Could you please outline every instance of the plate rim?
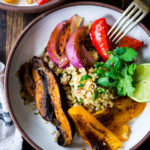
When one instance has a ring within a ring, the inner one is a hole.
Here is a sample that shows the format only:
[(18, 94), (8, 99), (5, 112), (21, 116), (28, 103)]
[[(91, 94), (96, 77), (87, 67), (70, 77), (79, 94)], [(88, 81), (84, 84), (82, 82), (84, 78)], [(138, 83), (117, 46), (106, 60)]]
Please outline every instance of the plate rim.
[[(10, 64), (16, 49), (18, 46), (20, 42), (28, 30), (30, 30), (30, 28), (40, 20), (46, 16), (58, 10), (69, 7), (73, 6), (84, 5), (88, 5), (108, 8), (119, 12), (121, 13), (124, 11), (119, 8), (116, 7), (109, 4), (98, 2), (86, 1), (83, 1), (79, 2), (74, 2), (62, 5), (63, 6), (59, 6), (43, 13), (37, 17), (27, 25), (18, 37), (15, 42), (12, 48), (11, 49), (10, 53), (7, 60), (5, 72), (4, 83), (4, 87), (6, 98), (8, 109), (11, 117), (14, 123), (20, 132), (27, 142), (31, 145), (36, 149), (40, 150), (41, 148), (37, 145), (27, 136), (25, 132), (21, 127), (18, 122), (14, 114), (13, 113), (13, 109), (11, 108), (11, 104), (9, 99), (8, 86), (8, 80), (9, 70)], [(136, 150), (144, 141), (150, 137), (150, 130), (137, 144), (133, 146), (130, 150)], [(139, 25), (148, 35), (150, 38), (150, 32), (141, 22)]]
[(43, 12), (43, 11), (51, 8), (59, 5), (66, 1), (67, 0), (53, 0), (45, 4), (34, 6), (22, 6), (8, 5), (10, 4), (0, 2), (0, 8), (3, 10), (5, 10), (13, 12), (17, 12), (29, 14), (32, 13), (38, 13)]

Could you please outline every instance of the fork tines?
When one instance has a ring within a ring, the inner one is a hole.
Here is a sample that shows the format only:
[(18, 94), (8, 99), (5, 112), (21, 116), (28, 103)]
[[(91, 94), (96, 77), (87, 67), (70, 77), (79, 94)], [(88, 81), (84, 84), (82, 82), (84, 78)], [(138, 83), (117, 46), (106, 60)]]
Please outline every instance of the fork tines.
[(125, 10), (121, 16), (111, 28), (108, 33), (109, 40), (110, 39), (112, 39), (113, 43), (114, 41), (116, 45), (130, 30), (144, 18), (149, 11), (149, 8), (145, 5), (144, 4), (144, 3), (138, 0), (135, 0), (135, 1), (131, 3), (127, 9)]

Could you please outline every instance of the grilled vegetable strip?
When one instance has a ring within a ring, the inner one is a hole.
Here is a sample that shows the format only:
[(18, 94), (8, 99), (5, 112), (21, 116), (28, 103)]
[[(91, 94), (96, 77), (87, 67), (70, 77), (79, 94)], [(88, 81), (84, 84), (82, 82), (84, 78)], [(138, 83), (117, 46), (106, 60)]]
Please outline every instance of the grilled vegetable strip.
[(43, 61), (37, 58), (34, 58), (33, 61), (33, 65), (34, 65), (32, 73), (33, 75), (34, 80), (36, 84), (35, 100), (36, 102), (37, 109), (38, 109), (40, 114), (43, 118), (44, 119), (48, 121), (51, 121), (53, 124), (55, 120), (55, 116), (52, 106), (50, 102), (50, 96), (48, 92), (47, 86), (47, 82), (46, 79), (47, 81), (44, 71), (41, 69), (38, 68), (44, 66), (43, 62), (41, 62)]
[(55, 75), (50, 69), (45, 66), (44, 65), (39, 58), (34, 58), (33, 61), (34, 66), (33, 75), (34, 79), (36, 83), (36, 101), (37, 107), (41, 115), (44, 119), (52, 122), (56, 127), (60, 134), (60, 135), (58, 138), (58, 144), (65, 146), (70, 144), (72, 140), (73, 134), (73, 127), (67, 114), (65, 111), (67, 111), (67, 107), (63, 105), (65, 99), (64, 95), (61, 93), (60, 92), (60, 87)]
[(91, 41), (93, 45), (97, 51), (104, 61), (106, 61), (108, 58), (109, 57), (108, 52), (110, 49), (109, 42), (107, 37), (107, 33), (108, 29), (107, 28), (107, 24), (105, 18), (101, 18), (99, 19), (94, 21), (94, 22), (91, 28), (90, 33)]
[(19, 74), (20, 80), (22, 84), (23, 86), (24, 84), (24, 88), (28, 95), (33, 99), (35, 95), (35, 83), (32, 77), (32, 65), (29, 61), (29, 63), (24, 63), (26, 64), (22, 65), (19, 71)]
[(122, 141), (124, 141), (128, 140), (130, 132), (130, 127), (128, 125), (124, 124), (112, 132)]
[(91, 114), (82, 107), (80, 106), (75, 106), (71, 108), (68, 111), (69, 114), (73, 120), (81, 136), (85, 142), (86, 143), (90, 146), (95, 150), (106, 149), (117, 150), (122, 145), (119, 139), (110, 131), (105, 127)]
[(146, 103), (138, 103), (134, 101), (127, 97), (124, 97), (119, 99), (115, 101), (114, 102), (114, 106), (110, 111), (108, 114), (102, 115), (98, 117), (97, 115), (97, 118), (98, 120), (103, 123), (106, 127), (112, 131), (120, 127), (127, 122), (141, 114), (144, 109), (146, 105)]

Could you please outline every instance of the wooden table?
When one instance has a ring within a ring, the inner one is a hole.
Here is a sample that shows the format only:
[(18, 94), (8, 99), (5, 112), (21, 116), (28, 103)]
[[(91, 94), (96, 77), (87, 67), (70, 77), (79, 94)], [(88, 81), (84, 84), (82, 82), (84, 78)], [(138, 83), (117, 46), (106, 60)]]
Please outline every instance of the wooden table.
[[(40, 14), (25, 14), (9, 12), (5, 11), (0, 9), (0, 61), (6, 63), (7, 58), (9, 54), (10, 50), (13, 45), (15, 41), (18, 36), (30, 21), (32, 21), (35, 17), (39, 15)], [(118, 7), (124, 9), (130, 4), (132, 0), (99, 0), (100, 2), (104, 2)], [(150, 148), (150, 138), (138, 149), (139, 150), (149, 150)], [(150, 31), (150, 14), (146, 16), (142, 22)], [(33, 149), (24, 139), (23, 145), (23, 149), (26, 150), (31, 150)], [(78, 0), (71, 0), (71, 2), (76, 1)], [(67, 1), (70, 2), (69, 0)], [(67, 3), (66, 1), (65, 3)]]

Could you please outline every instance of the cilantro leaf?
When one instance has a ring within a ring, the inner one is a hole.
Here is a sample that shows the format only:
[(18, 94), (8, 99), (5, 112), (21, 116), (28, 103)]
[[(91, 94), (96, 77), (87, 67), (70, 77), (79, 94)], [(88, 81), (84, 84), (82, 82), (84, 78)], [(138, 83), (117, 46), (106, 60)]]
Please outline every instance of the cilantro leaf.
[(119, 96), (125, 96), (127, 94), (125, 85), (125, 81), (122, 77), (122, 79), (120, 79), (118, 84), (117, 87), (117, 92)]
[(105, 72), (105, 76), (115, 80), (116, 76), (116, 73), (115, 75), (114, 70), (110, 70), (109, 72)]
[(124, 77), (127, 75), (128, 67), (126, 64), (125, 66), (122, 70), (121, 72), (121, 76)]
[(125, 79), (125, 83), (126, 87), (127, 95), (130, 96), (132, 95), (135, 89), (132, 84), (132, 80), (130, 79), (133, 79), (129, 76), (126, 76)]
[(117, 81), (111, 82), (110, 82), (108, 77), (102, 77), (97, 80), (97, 84), (103, 86), (103, 87), (107, 87), (108, 88), (109, 87), (110, 88), (114, 86), (115, 86), (116, 82)]
[[(109, 88), (113, 88), (119, 96), (131, 96), (135, 88), (134, 87), (135, 83), (134, 85), (133, 77), (136, 66), (136, 64), (135, 63), (131, 63), (136, 57), (137, 53), (134, 49), (130, 48), (121, 48), (117, 47), (114, 51), (110, 51), (108, 60), (104, 63), (101, 63), (104, 65), (100, 65), (100, 63), (95, 63), (98, 65), (94, 66), (99, 68), (97, 69), (95, 69), (94, 74), (95, 72), (98, 77), (98, 78), (96, 81), (97, 85), (101, 85), (102, 87)], [(99, 91), (98, 89), (98, 93), (100, 93)]]
[(96, 100), (98, 97), (98, 91), (96, 90), (93, 95), (93, 100)]
[(87, 75), (82, 76), (80, 80), (80, 82), (84, 82), (83, 81), (93, 78), (91, 76), (86, 74)]
[(136, 57), (137, 56), (137, 52), (133, 49), (131, 48), (127, 48), (126, 46), (125, 50), (126, 50), (121, 56), (120, 54), (120, 58), (122, 61), (129, 62), (133, 61)]
[(132, 84), (132, 83), (131, 79), (129, 75), (126, 75), (125, 78), (121, 78), (119, 81), (118, 85), (117, 86), (117, 92), (119, 96), (123, 96), (128, 95), (126, 96), (131, 96), (135, 89)]
[(84, 87), (84, 84), (79, 84), (78, 87)]
[(79, 99), (78, 99), (75, 101), (79, 104), (82, 104), (83, 103), (83, 99), (81, 98)]
[(104, 65), (105, 64), (101, 62), (98, 62), (94, 63), (94, 65), (95, 68), (103, 67)]
[(107, 77), (102, 77), (97, 80), (97, 84), (102, 86), (107, 87), (109, 86), (109, 78)]
[(128, 70), (128, 74), (132, 76), (133, 75), (136, 68), (136, 64), (134, 63), (133, 63), (129, 65)]
[(121, 47), (117, 47), (114, 51), (117, 55), (121, 55), (121, 54), (125, 53), (126, 49), (125, 51), (125, 48)]
[(103, 76), (105, 72), (105, 70), (101, 68), (98, 69), (93, 72), (95, 73), (99, 76)]
[(99, 89), (98, 87), (98, 93), (102, 94), (106, 92), (104, 88), (100, 87)]
[(120, 68), (122, 64), (120, 60), (119, 61), (119, 56), (111, 54), (109, 58), (105, 63), (105, 67), (108, 69), (111, 69), (112, 67), (113, 64), (114, 66), (115, 71), (116, 70)]

